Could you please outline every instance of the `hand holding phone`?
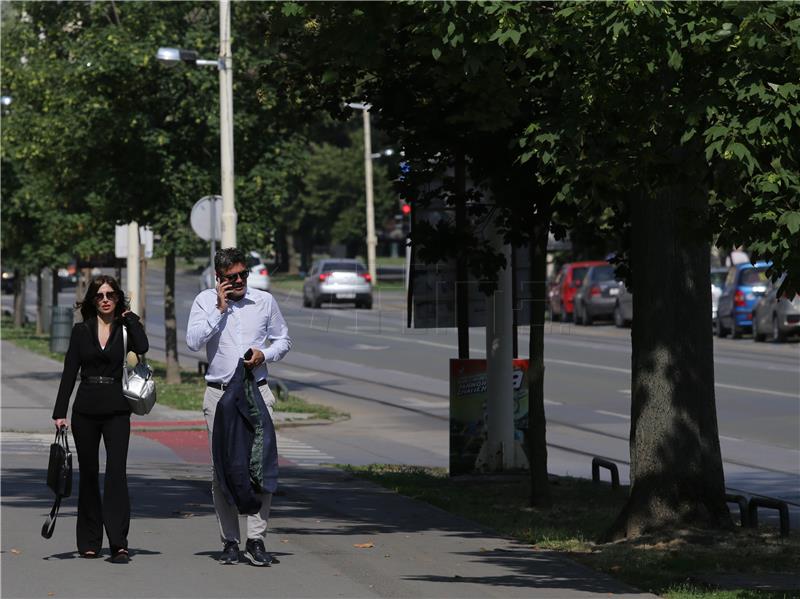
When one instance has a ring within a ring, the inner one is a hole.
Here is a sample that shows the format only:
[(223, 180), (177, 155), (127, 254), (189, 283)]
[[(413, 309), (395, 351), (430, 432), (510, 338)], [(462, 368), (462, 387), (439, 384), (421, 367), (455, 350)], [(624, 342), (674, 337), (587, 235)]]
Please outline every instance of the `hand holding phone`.
[(217, 308), (223, 313), (228, 307), (227, 299), (228, 301), (231, 289), (231, 284), (225, 280), (217, 278), (217, 283), (215, 287), (217, 294)]
[(243, 357), (245, 361), (247, 361), (251, 360), (253, 355), (253, 352), (252, 347), (245, 352), (245, 353)]

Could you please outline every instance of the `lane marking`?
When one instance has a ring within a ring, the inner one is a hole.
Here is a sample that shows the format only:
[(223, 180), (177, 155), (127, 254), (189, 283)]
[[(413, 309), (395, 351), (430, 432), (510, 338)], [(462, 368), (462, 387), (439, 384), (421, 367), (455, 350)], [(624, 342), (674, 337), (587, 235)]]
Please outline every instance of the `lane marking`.
[(730, 441), (736, 442), (740, 442), (743, 440), (741, 439), (727, 436), (723, 435), (719, 435), (720, 440), (721, 439), (724, 439)]
[(564, 405), (563, 402), (553, 400), (545, 398), (544, 400), (544, 404), (547, 405)]
[(409, 405), (417, 407), (439, 408), (443, 409), (449, 407), (450, 401), (430, 401), (422, 400), (417, 398), (409, 397), (404, 397), (399, 399), (406, 404), (404, 405)]
[(800, 395), (793, 393), (789, 393), (777, 391), (732, 385), (719, 383), (715, 383), (716, 388), (717, 387), (734, 390), (772, 395), (796, 399), (800, 399)]
[(630, 415), (624, 414), (602, 410), (595, 410), (595, 413), (611, 416), (628, 420), (630, 420)]

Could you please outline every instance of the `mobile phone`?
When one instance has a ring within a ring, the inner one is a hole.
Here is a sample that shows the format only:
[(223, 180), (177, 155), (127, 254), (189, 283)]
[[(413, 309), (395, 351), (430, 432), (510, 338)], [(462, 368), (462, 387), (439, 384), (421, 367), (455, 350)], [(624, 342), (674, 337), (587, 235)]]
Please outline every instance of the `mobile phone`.
[(252, 358), (253, 354), (252, 348), (250, 349), (248, 349), (246, 353), (244, 355), (244, 360), (248, 361)]

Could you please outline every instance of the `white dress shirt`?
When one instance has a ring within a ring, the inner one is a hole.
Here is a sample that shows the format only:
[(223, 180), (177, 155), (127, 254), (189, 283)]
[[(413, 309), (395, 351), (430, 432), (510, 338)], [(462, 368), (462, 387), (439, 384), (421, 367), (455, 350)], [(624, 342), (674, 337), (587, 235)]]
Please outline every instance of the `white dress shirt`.
[(240, 359), (250, 347), (261, 350), (266, 360), (252, 371), (256, 381), (266, 380), (268, 375), (267, 363), (279, 361), (290, 350), (292, 343), (288, 333), (288, 327), (273, 296), (269, 292), (248, 288), (242, 300), (228, 302), (228, 308), (222, 313), (217, 307), (217, 292), (213, 289), (204, 290), (196, 297), (190, 313), (186, 336), (187, 347), (198, 352), (205, 344), (207, 353), (208, 370), (205, 378), (208, 382), (229, 383)]

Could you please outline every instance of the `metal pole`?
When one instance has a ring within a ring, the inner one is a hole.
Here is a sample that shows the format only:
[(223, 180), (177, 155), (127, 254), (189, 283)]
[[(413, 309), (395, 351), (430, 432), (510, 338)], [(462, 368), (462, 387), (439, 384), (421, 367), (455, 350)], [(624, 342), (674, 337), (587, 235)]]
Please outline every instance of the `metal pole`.
[(220, 0), (219, 4), (220, 38), (219, 73), (220, 89), (220, 132), (221, 154), (221, 183), (223, 202), (221, 221), (221, 245), (226, 248), (236, 246), (236, 217), (234, 197), (233, 119), (232, 64), (230, 37), (230, 0)]
[(210, 253), (211, 251), (210, 259), (210, 263), (214, 268), (214, 262), (216, 250), (216, 198), (212, 196), (210, 203)]
[(363, 115), (364, 138), (365, 181), (366, 191), (367, 251), (368, 270), (374, 284), (377, 283), (376, 270), (376, 251), (377, 239), (375, 234), (374, 211), (373, 184), (371, 140), (370, 116), (366, 106), (362, 109)]
[(140, 267), (139, 252), (140, 248), (138, 223), (134, 221), (128, 224), (128, 243), (127, 266), (127, 290), (130, 300), (130, 309), (135, 313), (139, 314), (139, 294), (140, 288), (139, 284), (140, 274)]
[(501, 250), (506, 258), (506, 267), (498, 275), (498, 287), (494, 294), (486, 299), (487, 304), (486, 327), (488, 445), (487, 459), (490, 470), (501, 471), (513, 468), (515, 460), (513, 383), (512, 347), (511, 264), (510, 246), (504, 245), (502, 237), (492, 223), (490, 227), (490, 241), (494, 247)]

